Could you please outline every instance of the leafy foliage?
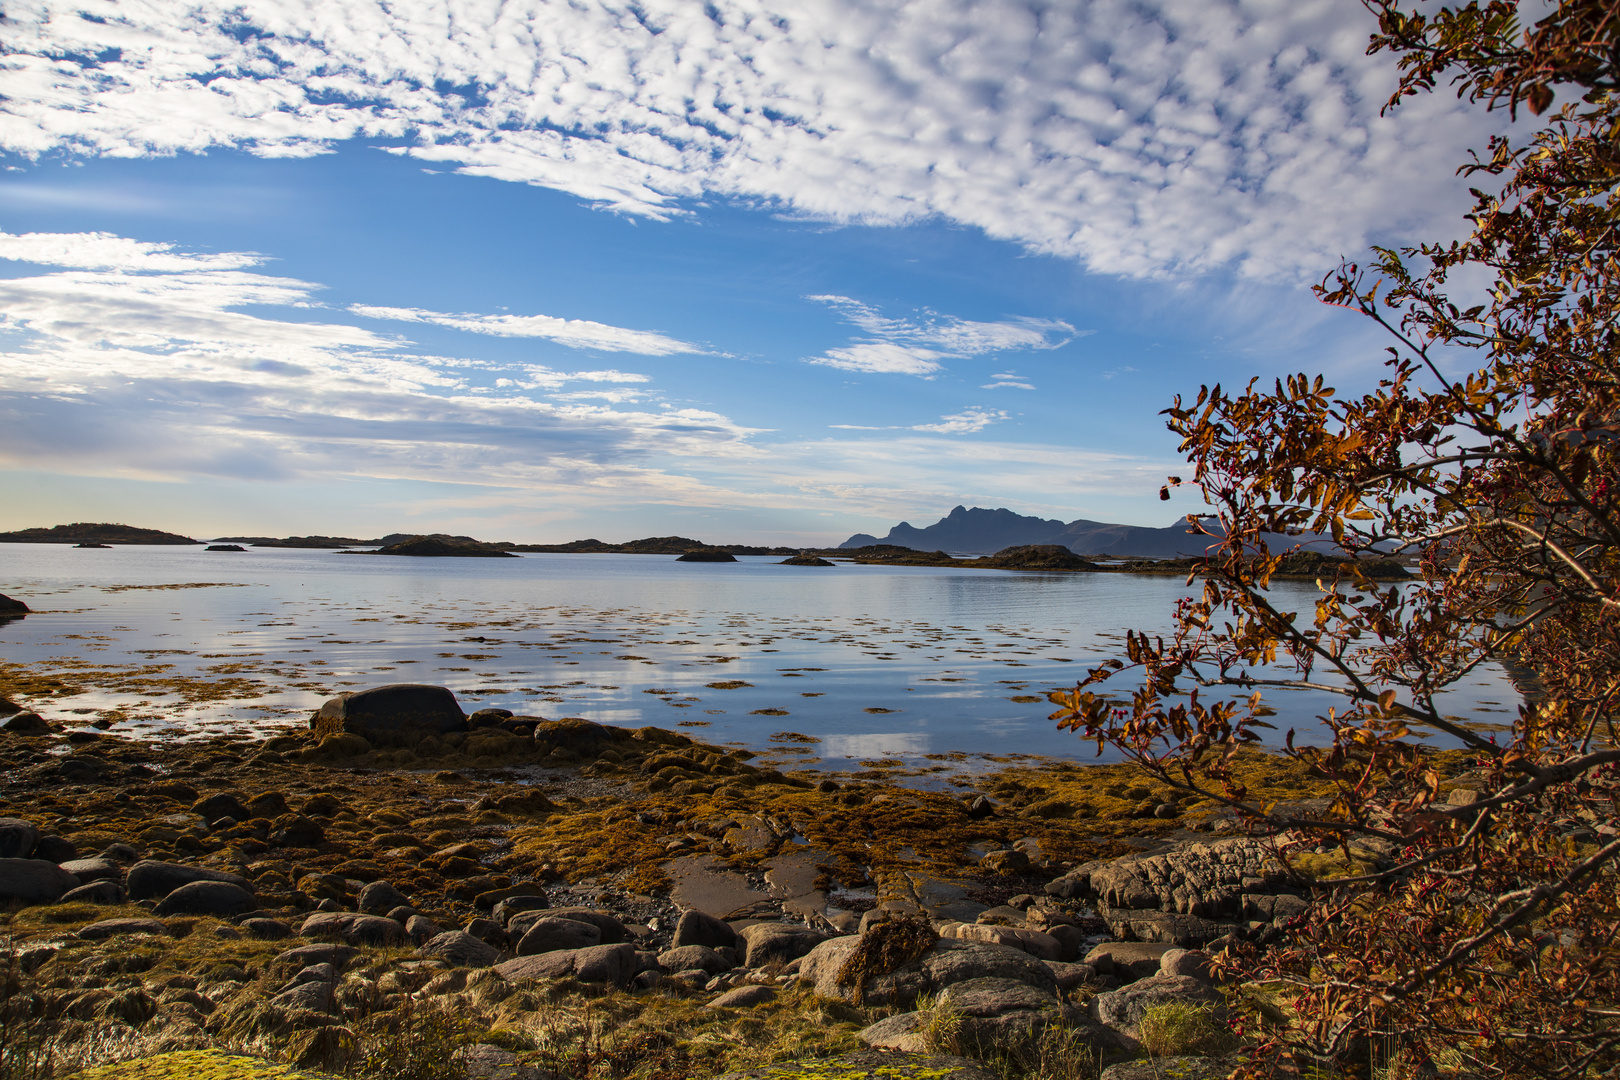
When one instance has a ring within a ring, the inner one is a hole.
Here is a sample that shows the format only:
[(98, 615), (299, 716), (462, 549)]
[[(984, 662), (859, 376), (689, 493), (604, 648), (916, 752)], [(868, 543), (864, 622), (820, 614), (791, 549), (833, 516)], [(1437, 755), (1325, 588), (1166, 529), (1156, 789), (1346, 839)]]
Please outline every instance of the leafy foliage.
[[(1201, 565), (1203, 592), (1183, 603), (1170, 640), (1131, 634), (1126, 653), (1053, 698), (1060, 724), (1121, 749), (1164, 781), (1232, 805), (1283, 843), (1351, 845), (1384, 853), (1383, 869), (1325, 882), (1310, 910), (1266, 953), (1247, 945), (1228, 954), (1235, 970), (1284, 994), (1281, 1011), (1257, 1031), (1253, 1070), (1284, 1056), (1301, 1065), (1353, 1059), (1374, 1033), (1398, 1029), (1418, 1061), (1445, 1050), (1466, 1071), (1489, 1077), (1620, 1076), (1620, 890), (1616, 876), (1620, 749), (1613, 721), (1620, 704), (1620, 255), (1620, 8), (1600, 0), (1566, 0), (1528, 29), (1505, 0), (1425, 10), (1393, 0), (1364, 0), (1380, 19), (1369, 51), (1395, 54), (1403, 77), (1388, 107), (1449, 82), (1464, 101), (1546, 117), (1527, 143), (1497, 138), (1460, 171), (1495, 190), (1475, 189), (1471, 236), (1456, 243), (1376, 250), (1371, 266), (1343, 265), (1317, 288), (1323, 300), (1375, 319), (1394, 339), (1377, 389), (1350, 397), (1305, 374), (1232, 391), (1210, 386), (1166, 411), (1212, 512), (1188, 519), (1217, 542)], [(1300, 817), (1254, 804), (1232, 765), (1266, 725), (1262, 692), (1294, 686), (1334, 693), (1344, 704), (1321, 719), (1332, 745), (1286, 749), (1335, 788), (1328, 811)], [(1350, 554), (1415, 557), (1419, 581), (1378, 583), (1354, 560), (1323, 572), (1313, 612), (1283, 611), (1268, 586), (1289, 553), (1269, 550), (1264, 534), (1328, 533)], [(1540, 686), (1500, 740), (1444, 713), (1437, 697), (1491, 662), (1530, 669)], [(1446, 798), (1440, 757), (1420, 745), (1423, 731), (1444, 733), (1467, 749), (1466, 785), (1482, 797)], [(1127, 708), (1091, 688), (1128, 671), (1142, 678)]]

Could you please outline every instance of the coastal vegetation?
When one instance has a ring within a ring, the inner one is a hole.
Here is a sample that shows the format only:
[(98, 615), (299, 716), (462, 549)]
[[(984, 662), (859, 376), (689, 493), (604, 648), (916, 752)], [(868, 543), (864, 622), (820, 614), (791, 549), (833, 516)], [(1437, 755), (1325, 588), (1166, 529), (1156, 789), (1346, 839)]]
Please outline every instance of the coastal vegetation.
[[(1125, 752), (1158, 780), (1194, 798), (1217, 800), (1278, 839), (1281, 852), (1321, 846), (1380, 857), (1313, 896), (1275, 941), (1233, 943), (1222, 963), (1250, 992), (1236, 996), (1247, 1072), (1331, 1070), (1362, 1062), (1411, 1075), (1576, 1078), (1614, 1076), (1620, 1048), (1619, 742), (1614, 724), (1620, 681), (1620, 311), (1620, 143), (1620, 14), (1610, 2), (1567, 0), (1532, 25), (1520, 24), (1521, 5), (1498, 1), (1441, 8), (1368, 0), (1380, 23), (1371, 50), (1395, 55), (1404, 76), (1388, 107), (1447, 86), (1475, 105), (1542, 118), (1528, 138), (1498, 137), (1461, 171), (1477, 182), (1471, 234), (1461, 242), (1376, 250), (1370, 266), (1346, 264), (1319, 287), (1322, 300), (1370, 317), (1392, 335), (1384, 378), (1373, 392), (1342, 397), (1318, 375), (1203, 389), (1167, 411), (1211, 512), (1192, 521), (1213, 537), (1201, 593), (1183, 603), (1173, 637), (1130, 636), (1127, 660), (1108, 663), (1053, 699), (1062, 725)], [(1304, 685), (1335, 695), (1343, 705), (1323, 717), (1331, 747), (1288, 746), (1287, 757), (1332, 792), (1307, 814), (1269, 804), (1233, 767), (1267, 725), (1263, 691)], [(1380, 585), (1358, 560), (1332, 566), (1313, 611), (1282, 611), (1268, 585), (1291, 556), (1268, 536), (1325, 533), (1350, 554), (1415, 554), (1421, 574), (1412, 584)], [(1535, 681), (1510, 731), (1490, 736), (1445, 713), (1438, 696), (1492, 662), (1532, 671)], [(1440, 731), (1466, 748), (1465, 786), (1447, 793), (1440, 756), (1421, 740)], [(1101, 693), (1121, 676), (1140, 677), (1128, 701)], [(1247, 702), (1211, 701), (1216, 687), (1253, 691)], [(1261, 670), (1278, 659), (1293, 671)]]

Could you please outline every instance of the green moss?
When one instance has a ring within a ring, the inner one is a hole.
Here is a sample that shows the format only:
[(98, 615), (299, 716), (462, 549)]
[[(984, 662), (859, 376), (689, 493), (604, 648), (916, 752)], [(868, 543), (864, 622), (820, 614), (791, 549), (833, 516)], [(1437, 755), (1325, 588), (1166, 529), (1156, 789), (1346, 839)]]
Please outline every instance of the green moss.
[(255, 1057), (216, 1050), (190, 1050), (173, 1052), (89, 1069), (78, 1074), (79, 1080), (304, 1080), (315, 1075)]

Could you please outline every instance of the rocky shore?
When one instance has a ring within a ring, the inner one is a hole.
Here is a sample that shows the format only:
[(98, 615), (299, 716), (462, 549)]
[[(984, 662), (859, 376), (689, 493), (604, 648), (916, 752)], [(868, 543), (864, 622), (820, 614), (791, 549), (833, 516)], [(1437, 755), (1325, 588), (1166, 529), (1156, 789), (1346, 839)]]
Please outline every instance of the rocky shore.
[[(1039, 765), (929, 783), (879, 767), (835, 775), (755, 767), (752, 755), (656, 728), (628, 729), (462, 708), (443, 687), (394, 686), (331, 699), (306, 728), (262, 741), (234, 737), (169, 743), (130, 741), (0, 701), (0, 895), (10, 979), (0, 1014), (14, 1041), (20, 1030), (62, 1070), (90, 1066), (109, 1078), (192, 1072), (248, 1076), (265, 1061), (365, 1076), (571, 1077), (1133, 1077), (1144, 1053), (1179, 1055), (1178, 1077), (1224, 1076), (1234, 1044), (1211, 957), (1235, 941), (1263, 941), (1306, 907), (1314, 878), (1345, 868), (1326, 852), (1293, 853), (1242, 834), (1214, 805), (1184, 804), (1123, 766)], [(1243, 764), (1251, 787), (1288, 800), (1315, 797), (1311, 779), (1257, 753)]]

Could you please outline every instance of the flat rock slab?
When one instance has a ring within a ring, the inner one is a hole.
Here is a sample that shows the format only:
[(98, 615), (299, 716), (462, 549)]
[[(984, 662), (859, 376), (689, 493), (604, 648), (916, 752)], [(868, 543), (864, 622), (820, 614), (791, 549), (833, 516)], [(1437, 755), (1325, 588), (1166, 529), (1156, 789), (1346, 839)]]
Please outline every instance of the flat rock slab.
[(768, 894), (752, 888), (742, 874), (726, 868), (710, 855), (680, 857), (665, 863), (662, 868), (673, 882), (670, 894), (671, 901), (683, 909), (696, 910), (720, 918), (750, 907), (757, 902), (768, 898)]
[(1151, 977), (1160, 972), (1163, 955), (1173, 950), (1176, 946), (1164, 943), (1126, 942), (1105, 942), (1096, 946), (1085, 955), (1084, 962), (1091, 965), (1099, 971), (1116, 975), (1123, 983)]
[(723, 1075), (719, 1080), (998, 1080), (998, 1075), (981, 1064), (969, 1059), (945, 1055), (925, 1055), (873, 1049), (831, 1058), (782, 1063), (755, 1069), (731, 1072)]
[(209, 1080), (320, 1080), (314, 1074), (255, 1057), (216, 1050), (189, 1050), (161, 1054), (88, 1069), (75, 1075), (83, 1080), (172, 1080), (176, 1077), (205, 1077)]

